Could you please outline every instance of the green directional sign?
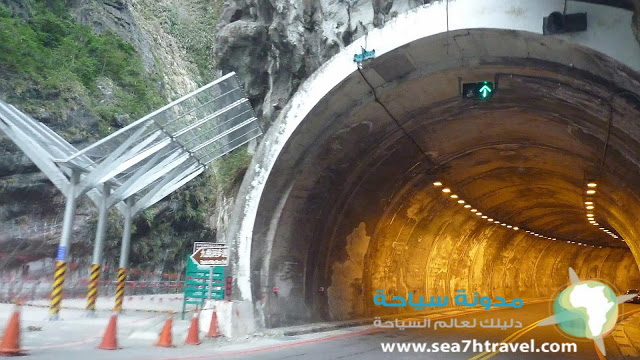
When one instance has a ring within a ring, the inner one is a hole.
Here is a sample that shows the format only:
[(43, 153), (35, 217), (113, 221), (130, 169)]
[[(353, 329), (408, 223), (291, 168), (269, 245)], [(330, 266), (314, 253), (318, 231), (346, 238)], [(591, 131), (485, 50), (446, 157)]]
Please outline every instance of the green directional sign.
[(464, 83), (462, 87), (462, 94), (464, 99), (481, 99), (479, 100), (487, 99), (492, 97), (495, 91), (493, 82), (487, 81), (471, 83)]
[[(202, 306), (205, 300), (209, 295), (209, 286), (211, 286), (211, 299), (220, 300), (224, 299), (224, 281), (225, 277), (224, 272), (225, 267), (221, 266), (199, 266), (194, 260), (190, 254), (186, 259), (186, 266), (184, 286), (184, 297), (182, 311), (182, 318), (184, 319), (185, 312), (187, 304)], [(211, 275), (211, 285), (209, 281)]]

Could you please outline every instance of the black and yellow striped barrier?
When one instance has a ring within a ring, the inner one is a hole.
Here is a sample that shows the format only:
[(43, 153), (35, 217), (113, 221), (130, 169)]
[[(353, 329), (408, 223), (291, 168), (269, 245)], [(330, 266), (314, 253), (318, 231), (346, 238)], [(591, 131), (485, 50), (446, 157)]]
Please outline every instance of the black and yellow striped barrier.
[(116, 298), (115, 302), (114, 311), (120, 312), (122, 309), (124, 297), (124, 293), (126, 281), (126, 268), (118, 268), (118, 280), (116, 288)]
[(91, 269), (90, 277), (88, 286), (87, 301), (87, 310), (95, 311), (97, 296), (100, 272), (100, 264), (92, 264)]
[(50, 314), (52, 319), (57, 319), (60, 311), (61, 306), (62, 294), (66, 271), (66, 262), (58, 260), (55, 267), (54, 278), (51, 296)]

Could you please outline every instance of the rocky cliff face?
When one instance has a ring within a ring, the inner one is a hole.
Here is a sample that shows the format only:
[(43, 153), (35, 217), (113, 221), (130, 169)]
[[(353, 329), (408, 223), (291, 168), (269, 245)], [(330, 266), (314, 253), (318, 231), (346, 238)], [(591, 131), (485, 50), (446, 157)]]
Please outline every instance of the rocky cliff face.
[[(153, 77), (163, 102), (177, 98), (195, 89), (204, 79), (193, 56), (187, 51), (202, 44), (192, 44), (203, 39), (197, 37), (208, 24), (198, 15), (208, 1), (194, 0), (188, 2), (141, 0), (74, 0), (64, 2), (66, 17), (73, 21), (89, 26), (96, 34), (113, 33), (132, 45), (141, 60), (148, 77)], [(53, 256), (60, 237), (65, 198), (10, 140), (0, 133), (0, 270), (26, 261)], [(0, 64), (0, 97), (18, 106), (52, 128), (78, 147), (98, 137), (100, 119), (94, 110), (113, 105), (116, 92), (123, 90), (113, 80), (105, 76), (94, 82), (95, 89), (90, 96), (86, 90), (43, 90), (39, 83)], [(90, 252), (95, 223), (96, 208), (88, 201), (82, 201), (76, 214), (73, 236), (73, 255), (84, 259)], [(43, 3), (38, 0), (21, 1), (1, 0), (0, 4), (26, 23), (33, 23), (33, 9)], [(112, 113), (115, 120), (110, 132), (134, 120), (136, 115), (125, 113)], [(191, 42), (181, 41), (180, 36), (188, 31), (192, 36)], [(217, 16), (219, 10), (207, 12), (207, 19)], [(212, 230), (216, 225), (218, 218), (209, 220)], [(150, 105), (149, 110), (158, 105)]]
[(221, 15), (215, 50), (219, 68), (225, 72), (236, 71), (241, 78), (254, 106), (265, 123), (269, 124), (287, 102), (302, 81), (312, 73), (323, 63), (355, 39), (364, 35), (373, 27), (382, 27), (388, 20), (400, 13), (430, 2), (429, 0), (227, 0)]

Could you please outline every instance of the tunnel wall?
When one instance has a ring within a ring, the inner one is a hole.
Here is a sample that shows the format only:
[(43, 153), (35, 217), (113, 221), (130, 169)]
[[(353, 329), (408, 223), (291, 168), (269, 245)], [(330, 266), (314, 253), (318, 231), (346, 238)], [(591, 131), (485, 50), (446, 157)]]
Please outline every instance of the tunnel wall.
[(399, 201), (387, 211), (375, 228), (368, 228), (363, 221), (345, 239), (348, 258), (331, 264), (331, 285), (328, 289), (328, 300), (331, 318), (337, 320), (413, 310), (409, 308), (387, 308), (374, 305), (372, 300), (377, 290), (385, 290), (387, 297), (398, 296), (406, 297), (409, 291), (419, 296), (448, 296), (452, 300), (458, 289), (465, 289), (469, 293), (478, 292), (481, 296), (549, 300), (554, 293), (569, 282), (568, 268), (572, 267), (581, 279), (601, 279), (612, 285), (620, 292), (640, 286), (640, 275), (631, 252), (625, 249), (597, 248), (544, 239), (482, 220), (434, 189), (425, 189), (422, 195)]

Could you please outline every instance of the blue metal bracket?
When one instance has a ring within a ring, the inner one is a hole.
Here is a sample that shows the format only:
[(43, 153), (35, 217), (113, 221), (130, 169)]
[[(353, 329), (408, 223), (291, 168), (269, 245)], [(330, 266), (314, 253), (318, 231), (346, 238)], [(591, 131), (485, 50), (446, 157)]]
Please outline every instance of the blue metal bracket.
[(370, 51), (365, 50), (367, 49), (362, 48), (362, 52), (359, 54), (355, 54), (354, 57), (354, 62), (360, 64), (365, 61), (368, 60), (375, 58), (375, 49)]

